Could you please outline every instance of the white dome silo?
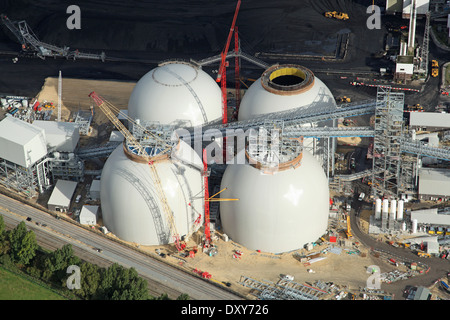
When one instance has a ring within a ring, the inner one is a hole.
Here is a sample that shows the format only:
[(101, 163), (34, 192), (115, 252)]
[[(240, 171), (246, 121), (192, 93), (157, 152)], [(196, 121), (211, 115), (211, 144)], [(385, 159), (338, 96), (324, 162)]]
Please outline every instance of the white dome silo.
[(269, 174), (264, 174), (260, 167), (247, 164), (229, 164), (224, 173), (221, 184), (221, 189), (227, 189), (220, 194), (222, 198), (240, 199), (236, 201), (220, 201), (220, 216), (224, 232), (235, 241), (250, 249), (274, 253), (279, 253), (302, 248), (305, 244), (315, 241), (326, 232), (328, 220), (329, 206), (329, 191), (326, 176), (321, 166), (309, 152), (304, 151), (301, 156), (301, 165), (287, 165), (283, 168)]
[(188, 62), (173, 61), (160, 64), (158, 67), (150, 71), (139, 80), (133, 90), (130, 97), (128, 107), (128, 116), (134, 119), (139, 119), (143, 121), (158, 121), (162, 124), (170, 124), (178, 120), (189, 120), (192, 126), (200, 125), (206, 122), (212, 121), (220, 118), (222, 114), (222, 104), (221, 91), (215, 80), (200, 68)]
[[(129, 154), (121, 144), (110, 156), (104, 166), (101, 177), (101, 198), (102, 214), (104, 225), (120, 239), (145, 245), (160, 245), (174, 242), (173, 234), (157, 188), (152, 177), (150, 166), (146, 162), (132, 160)], [(170, 160), (159, 160), (154, 162), (159, 177), (170, 209), (173, 213), (176, 228), (180, 237), (196, 231), (203, 224), (203, 199), (193, 197), (202, 192), (201, 172), (193, 167), (201, 168), (202, 164), (201, 160), (195, 152), (185, 142), (179, 141), (177, 153), (184, 163), (174, 157)]]
[(336, 103), (332, 94), (328, 88), (319, 78), (315, 77), (311, 70), (299, 65), (276, 65), (267, 69), (260, 78), (251, 85), (244, 95), (240, 104), (238, 118), (240, 120), (247, 120), (259, 115), (275, 112), (279, 112), (291, 110), (295, 108), (302, 108), (306, 109), (309, 107), (317, 108), (324, 107), (335, 107)]
[[(258, 80), (253, 83), (246, 92), (243, 97), (239, 107), (238, 120), (248, 120), (266, 114), (277, 112), (284, 112), (296, 110), (296, 112), (310, 112), (318, 109), (322, 111), (327, 110), (334, 110), (336, 107), (336, 102), (329, 88), (318, 78), (314, 75), (312, 71), (300, 65), (287, 64), (285, 65), (275, 65), (267, 69)], [(307, 138), (303, 140), (303, 145), (317, 155), (319, 144), (315, 143), (314, 138)], [(327, 121), (320, 123), (321, 126), (333, 126), (333, 121)], [(316, 123), (306, 123), (301, 126), (308, 127), (315, 127), (319, 125)]]

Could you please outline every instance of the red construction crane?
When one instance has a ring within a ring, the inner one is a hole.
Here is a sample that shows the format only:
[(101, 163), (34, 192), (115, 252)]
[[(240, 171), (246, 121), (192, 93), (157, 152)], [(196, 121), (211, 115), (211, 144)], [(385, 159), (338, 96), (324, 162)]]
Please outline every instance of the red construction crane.
[(204, 206), (205, 228), (205, 247), (209, 247), (209, 246), (211, 242), (210, 225), (210, 221), (209, 198), (209, 192), (208, 179), (209, 173), (208, 175), (207, 160), (207, 156), (206, 149), (204, 149), (203, 152), (203, 166), (204, 188)]
[(240, 50), (238, 32), (238, 28), (236, 25), (235, 28), (234, 32), (235, 38), (235, 89), (236, 113), (235, 115), (237, 120), (238, 110), (239, 112), (240, 98), (240, 63), (239, 52)]
[(221, 63), (219, 68), (217, 77), (216, 82), (221, 82), (222, 96), (223, 108), (222, 123), (225, 124), (228, 122), (227, 115), (227, 103), (226, 80), (226, 69), (227, 65), (226, 56), (227, 56), (232, 36), (235, 29), (235, 25), (241, 2), (241, 0), (238, 1), (233, 19), (232, 24), (230, 29), (225, 47), (221, 54)]

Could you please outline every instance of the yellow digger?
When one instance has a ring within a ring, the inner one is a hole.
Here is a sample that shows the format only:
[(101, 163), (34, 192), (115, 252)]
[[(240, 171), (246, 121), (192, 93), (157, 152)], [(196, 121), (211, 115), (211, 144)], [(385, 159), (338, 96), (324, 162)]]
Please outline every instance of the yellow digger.
[(334, 18), (340, 20), (348, 20), (349, 18), (348, 14), (346, 13), (334, 11), (327, 11), (329, 12), (325, 12), (325, 17), (330, 18)]
[(439, 74), (439, 65), (437, 61), (438, 60), (432, 60), (431, 65), (432, 66), (431, 75), (433, 77), (437, 77)]

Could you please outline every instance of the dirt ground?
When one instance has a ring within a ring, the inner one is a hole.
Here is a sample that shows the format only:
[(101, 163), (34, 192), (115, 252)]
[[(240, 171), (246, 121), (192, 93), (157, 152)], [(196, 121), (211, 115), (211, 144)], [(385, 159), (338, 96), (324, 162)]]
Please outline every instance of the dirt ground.
[[(73, 114), (79, 110), (84, 110), (89, 111), (94, 102), (88, 95), (93, 91), (120, 109), (127, 109), (128, 104), (128, 100), (136, 83), (134, 82), (121, 81), (93, 80), (62, 78), (62, 96), (61, 117), (63, 121), (68, 121), (72, 118)], [(41, 102), (45, 100), (51, 102), (56, 106), (58, 102), (58, 77), (47, 77), (42, 87), (36, 98)], [(105, 115), (99, 110), (95, 112), (94, 123), (98, 125), (109, 121)], [(56, 115), (56, 108), (53, 114)]]

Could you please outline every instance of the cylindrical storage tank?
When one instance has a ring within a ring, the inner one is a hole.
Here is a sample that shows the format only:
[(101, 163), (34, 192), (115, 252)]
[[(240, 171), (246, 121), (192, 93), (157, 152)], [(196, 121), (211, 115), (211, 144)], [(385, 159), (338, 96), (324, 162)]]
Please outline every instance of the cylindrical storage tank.
[(380, 220), (381, 218), (381, 214), (382, 200), (379, 198), (377, 198), (375, 202), (375, 218), (376, 220)]
[(228, 165), (224, 173), (221, 184), (221, 189), (227, 189), (221, 193), (221, 198), (240, 199), (236, 201), (220, 201), (220, 214), (223, 230), (234, 241), (252, 250), (260, 250), (265, 252), (278, 253), (289, 251), (301, 248), (306, 244), (315, 241), (326, 232), (329, 212), (329, 191), (327, 179), (321, 166), (309, 152), (303, 151), (300, 165), (286, 165), (283, 169), (267, 174), (258, 165), (244, 164), (238, 164)]
[(417, 219), (413, 219), (412, 222), (412, 232), (413, 234), (417, 233), (417, 229), (418, 223)]
[(394, 198), (392, 201), (391, 199), (390, 212), (390, 219), (396, 220), (397, 206), (397, 202)]
[(403, 200), (399, 200), (398, 202), (397, 213), (397, 220), (399, 221), (403, 220), (404, 205), (404, 201)]
[[(105, 163), (101, 177), (101, 189), (100, 193), (103, 223), (110, 231), (122, 240), (133, 242), (143, 245), (158, 245), (173, 243), (175, 233), (169, 222), (169, 218), (148, 163), (133, 158), (123, 145), (119, 145)], [(173, 212), (173, 220), (179, 236), (189, 235), (200, 227), (204, 218), (202, 214), (199, 220), (199, 214), (203, 212), (203, 198), (197, 196), (203, 193), (201, 171), (202, 161), (189, 145), (180, 140), (175, 154), (184, 160), (179, 162), (177, 157), (172, 156), (172, 160), (167, 159), (159, 160), (154, 162), (170, 211)]]
[(382, 206), (382, 210), (383, 214), (388, 214), (389, 210), (389, 200), (387, 199), (383, 199)]
[(156, 68), (150, 71), (139, 80), (133, 90), (130, 97), (128, 107), (128, 116), (134, 119), (139, 119), (143, 121), (157, 121), (163, 124), (171, 124), (178, 120), (189, 121), (192, 127), (221, 118), (222, 114), (222, 96), (220, 88), (214, 79), (205, 72), (199, 67), (187, 62), (177, 61), (162, 63)]

